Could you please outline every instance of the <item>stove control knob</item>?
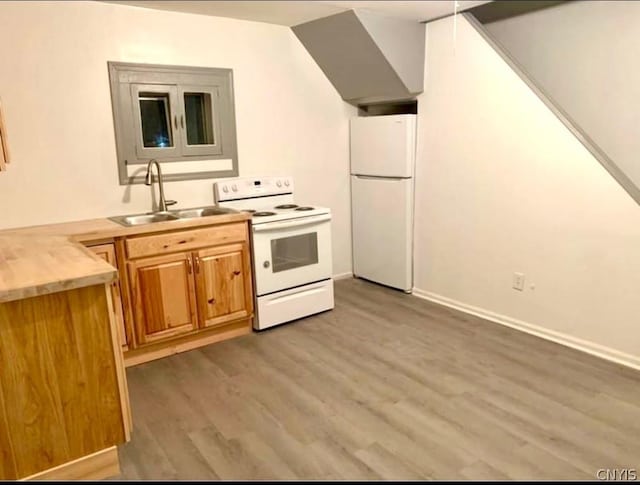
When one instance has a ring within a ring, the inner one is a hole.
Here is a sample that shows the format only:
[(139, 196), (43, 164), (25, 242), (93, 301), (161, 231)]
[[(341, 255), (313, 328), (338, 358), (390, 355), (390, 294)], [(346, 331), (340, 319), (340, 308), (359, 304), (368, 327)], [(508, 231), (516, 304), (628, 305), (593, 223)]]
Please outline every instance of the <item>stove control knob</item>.
[(268, 261), (264, 261), (263, 263), (263, 267), (265, 268), (269, 268), (270, 266), (270, 262)]
[(290, 184), (289, 180), (285, 180), (284, 184), (288, 187)]
[(225, 184), (225, 186), (223, 186), (223, 192), (226, 193), (228, 192), (228, 188)]
[(282, 183), (279, 179), (276, 183), (277, 187), (281, 187), (282, 185)]
[(233, 192), (237, 192), (238, 189), (236, 184), (235, 183), (232, 187)]

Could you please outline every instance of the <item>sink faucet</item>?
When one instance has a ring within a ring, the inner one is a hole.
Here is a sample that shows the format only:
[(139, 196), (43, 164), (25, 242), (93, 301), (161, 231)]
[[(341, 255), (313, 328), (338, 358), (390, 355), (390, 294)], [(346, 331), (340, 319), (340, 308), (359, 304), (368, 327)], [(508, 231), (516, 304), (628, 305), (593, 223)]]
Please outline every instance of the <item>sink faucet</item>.
[(174, 200), (165, 200), (163, 185), (163, 179), (161, 170), (160, 165), (155, 159), (151, 159), (148, 163), (147, 168), (147, 172), (145, 178), (145, 185), (151, 186), (153, 181), (152, 166), (155, 165), (157, 172), (157, 178), (159, 189), (159, 202), (158, 206), (159, 212), (167, 212), (167, 206), (173, 205), (178, 202)]

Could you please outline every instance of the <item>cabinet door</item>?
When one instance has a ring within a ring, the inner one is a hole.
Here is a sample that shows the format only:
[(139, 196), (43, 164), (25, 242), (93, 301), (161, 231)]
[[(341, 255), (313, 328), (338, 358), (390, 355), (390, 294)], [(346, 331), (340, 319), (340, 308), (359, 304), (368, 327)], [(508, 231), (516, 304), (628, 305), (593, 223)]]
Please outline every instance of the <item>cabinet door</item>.
[[(126, 334), (121, 296), (120, 282), (116, 281), (111, 286), (111, 294), (117, 327), (119, 340), (124, 350), (128, 350), (128, 342)], [(94, 246), (89, 248), (90, 250), (116, 268), (117, 266), (114, 244), (103, 244), (105, 245)]]
[(210, 327), (250, 316), (253, 309), (253, 304), (251, 288), (251, 275), (248, 248), (246, 242), (207, 249), (195, 252), (197, 293), (200, 327)]
[(180, 253), (169, 255), (142, 259), (128, 263), (128, 271), (131, 284), (131, 292), (133, 301), (135, 329), (139, 344), (144, 344), (186, 333), (197, 329), (195, 293), (192, 271), (192, 261), (190, 253)]

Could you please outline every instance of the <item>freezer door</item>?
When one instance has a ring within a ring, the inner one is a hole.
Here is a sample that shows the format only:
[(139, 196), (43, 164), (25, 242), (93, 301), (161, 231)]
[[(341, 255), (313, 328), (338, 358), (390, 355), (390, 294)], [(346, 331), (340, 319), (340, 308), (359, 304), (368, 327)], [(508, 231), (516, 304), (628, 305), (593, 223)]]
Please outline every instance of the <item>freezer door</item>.
[(386, 179), (352, 176), (353, 271), (356, 276), (406, 291), (411, 291), (413, 284), (412, 263), (413, 219), (413, 179)]
[(411, 114), (399, 115), (357, 117), (351, 119), (350, 138), (351, 174), (390, 177), (412, 177), (414, 169), (416, 128), (416, 115)]

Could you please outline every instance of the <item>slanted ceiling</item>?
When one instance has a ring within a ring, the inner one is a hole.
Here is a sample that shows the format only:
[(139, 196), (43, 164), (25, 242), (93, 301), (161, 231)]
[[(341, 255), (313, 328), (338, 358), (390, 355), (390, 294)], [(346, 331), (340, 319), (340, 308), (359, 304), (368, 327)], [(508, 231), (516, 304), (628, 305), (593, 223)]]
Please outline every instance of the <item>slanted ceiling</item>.
[(344, 100), (354, 105), (377, 102), (410, 99), (423, 91), (424, 77), (425, 41), (425, 25), (419, 22), (382, 16), (367, 11), (351, 10), (291, 27), (293, 31), (314, 59)]

